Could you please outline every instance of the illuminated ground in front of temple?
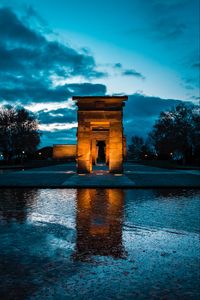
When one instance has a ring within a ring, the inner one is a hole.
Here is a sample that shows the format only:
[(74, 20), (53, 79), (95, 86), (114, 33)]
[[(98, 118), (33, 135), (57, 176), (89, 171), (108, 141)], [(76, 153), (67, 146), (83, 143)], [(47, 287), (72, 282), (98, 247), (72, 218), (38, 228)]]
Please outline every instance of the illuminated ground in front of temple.
[(152, 189), (144, 190), (138, 189), (132, 190), (112, 189), (0, 189), (0, 196), (0, 265), (0, 287), (1, 299), (169, 299), (198, 299), (199, 263), (199, 227), (200, 223), (199, 210), (199, 201), (200, 191), (189, 189)]

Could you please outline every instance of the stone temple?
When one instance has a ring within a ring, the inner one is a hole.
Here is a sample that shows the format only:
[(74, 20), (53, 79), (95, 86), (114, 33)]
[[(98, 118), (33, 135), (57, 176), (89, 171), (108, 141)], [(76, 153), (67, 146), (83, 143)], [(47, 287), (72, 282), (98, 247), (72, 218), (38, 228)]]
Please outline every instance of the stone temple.
[(126, 155), (126, 139), (123, 130), (123, 108), (128, 97), (126, 96), (74, 96), (73, 99), (75, 101), (78, 108), (77, 115), (78, 119), (77, 140), (77, 145), (62, 144), (54, 145), (53, 148), (53, 159), (60, 159), (77, 160), (77, 173), (92, 173), (94, 165), (107, 165), (109, 172), (119, 174), (123, 172), (123, 161)]
[(75, 96), (73, 99), (78, 107), (77, 151), (76, 153), (77, 165), (77, 169), (78, 173), (91, 173), (94, 165), (99, 163), (107, 165), (110, 173), (123, 173), (123, 160), (126, 154), (126, 141), (123, 130), (123, 111), (124, 101), (128, 100), (127, 96), (93, 96), (83, 97)]

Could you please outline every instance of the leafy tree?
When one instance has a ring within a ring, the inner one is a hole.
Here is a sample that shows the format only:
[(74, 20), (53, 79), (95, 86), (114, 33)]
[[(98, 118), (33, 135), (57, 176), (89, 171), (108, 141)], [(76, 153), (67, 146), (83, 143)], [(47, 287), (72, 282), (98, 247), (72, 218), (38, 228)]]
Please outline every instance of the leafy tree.
[(152, 131), (150, 135), (151, 140), (159, 157), (164, 159), (168, 159), (175, 153), (181, 153), (183, 158), (183, 162), (190, 162), (195, 153), (199, 149), (200, 143), (200, 118), (197, 106), (191, 105), (180, 104), (173, 108), (169, 111), (165, 112), (161, 112), (159, 119), (156, 122)]
[(0, 109), (0, 151), (2, 151), (4, 158), (8, 160), (14, 157), (19, 157), (28, 152), (32, 152), (36, 150), (37, 146), (40, 142), (40, 134), (38, 130), (38, 124), (34, 116), (28, 111), (24, 109), (15, 109), (11, 107), (9, 108), (4, 108)]
[(139, 136), (136, 135), (131, 138), (131, 144), (129, 145), (128, 152), (129, 158), (138, 160), (146, 158), (146, 156), (148, 156), (150, 152), (149, 146), (148, 146), (147, 142), (145, 142), (143, 138)]

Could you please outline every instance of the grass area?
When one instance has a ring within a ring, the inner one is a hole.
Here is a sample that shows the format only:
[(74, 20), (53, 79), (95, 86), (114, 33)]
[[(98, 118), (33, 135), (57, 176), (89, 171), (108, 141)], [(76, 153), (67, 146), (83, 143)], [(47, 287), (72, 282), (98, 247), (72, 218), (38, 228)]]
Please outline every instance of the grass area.
[(200, 166), (188, 165), (182, 165), (175, 163), (177, 162), (170, 161), (152, 160), (142, 160), (140, 161), (134, 161), (134, 163), (142, 164), (144, 165), (157, 167), (161, 168), (170, 169), (190, 170), (200, 170)]

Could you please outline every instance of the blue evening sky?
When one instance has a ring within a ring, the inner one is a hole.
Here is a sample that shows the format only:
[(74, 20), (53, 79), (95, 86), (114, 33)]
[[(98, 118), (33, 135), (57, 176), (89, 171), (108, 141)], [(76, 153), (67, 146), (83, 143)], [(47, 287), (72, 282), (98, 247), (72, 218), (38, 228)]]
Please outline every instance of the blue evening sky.
[(199, 0), (83, 0), (44, 0), (8, 1), (0, 0), (0, 104), (22, 105), (36, 113), (41, 123), (40, 127), (43, 132), (42, 145), (48, 145), (54, 143), (75, 143), (76, 119), (76, 113), (71, 98), (75, 94), (83, 95), (126, 94), (130, 97), (126, 106), (124, 123), (126, 132), (129, 138), (133, 134), (146, 135), (162, 109), (167, 109), (176, 104), (178, 100), (199, 103), (199, 69), (200, 65), (199, 56)]

